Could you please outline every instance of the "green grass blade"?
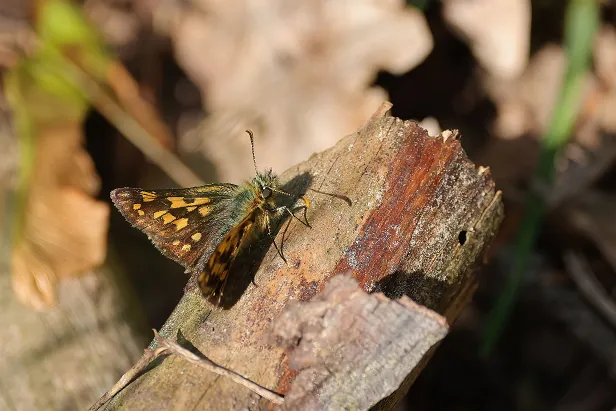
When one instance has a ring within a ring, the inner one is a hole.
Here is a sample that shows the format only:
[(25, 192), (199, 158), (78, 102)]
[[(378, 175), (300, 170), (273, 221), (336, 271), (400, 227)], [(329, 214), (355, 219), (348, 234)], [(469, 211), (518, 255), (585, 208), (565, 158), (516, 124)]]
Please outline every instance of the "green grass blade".
[[(594, 38), (599, 26), (599, 0), (570, 0), (566, 11), (565, 22), (564, 45), (567, 56), (567, 69), (560, 92), (559, 98), (548, 129), (541, 141), (541, 151), (535, 175), (535, 187), (550, 187), (554, 177), (554, 160), (559, 151), (565, 146), (572, 132), (580, 105), (580, 100), (584, 77), (589, 69)], [(512, 265), (510, 275), (503, 291), (489, 315), (480, 352), (485, 358), (492, 352), (504, 328), (516, 301), (518, 292), (524, 280), (530, 256), (538, 235), (545, 212), (544, 202), (540, 194), (531, 190), (527, 199), (524, 216), (515, 240), (515, 260)]]

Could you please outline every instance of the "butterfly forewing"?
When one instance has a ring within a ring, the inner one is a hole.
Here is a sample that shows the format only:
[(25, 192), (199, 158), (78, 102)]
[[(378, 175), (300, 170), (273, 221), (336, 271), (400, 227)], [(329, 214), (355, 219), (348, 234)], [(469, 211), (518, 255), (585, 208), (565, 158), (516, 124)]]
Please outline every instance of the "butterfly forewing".
[(203, 254), (212, 247), (211, 241), (218, 236), (214, 232), (219, 225), (216, 221), (224, 211), (234, 196), (237, 186), (230, 184), (214, 184), (199, 187), (184, 189), (146, 190), (134, 188), (121, 188), (112, 191), (111, 198), (124, 217), (135, 227), (146, 233), (158, 249), (166, 256), (188, 268), (192, 268)]
[(258, 210), (253, 210), (250, 214), (228, 232), (218, 245), (210, 257), (202, 272), (199, 274), (198, 283), (201, 290), (204, 295), (216, 298), (220, 296), (232, 264), (237, 254), (241, 244), (246, 235), (254, 224)]

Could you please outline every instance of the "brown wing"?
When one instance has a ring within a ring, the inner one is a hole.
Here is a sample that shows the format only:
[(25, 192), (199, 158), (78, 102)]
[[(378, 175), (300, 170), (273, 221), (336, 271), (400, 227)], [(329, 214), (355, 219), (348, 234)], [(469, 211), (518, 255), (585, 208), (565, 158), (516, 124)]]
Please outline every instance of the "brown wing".
[(181, 264), (188, 269), (192, 268), (206, 250), (211, 249), (211, 239), (218, 237), (228, 222), (224, 221), (231, 201), (235, 197), (237, 186), (230, 184), (214, 184), (205, 186), (183, 189), (145, 190), (134, 188), (122, 188), (111, 191), (111, 199), (124, 217), (135, 227), (146, 233), (155, 246), (166, 256)]
[(199, 274), (198, 281), (199, 286), (204, 296), (211, 298), (218, 299), (222, 296), (223, 288), (228, 276), (229, 270), (239, 250), (242, 240), (253, 225), (258, 211), (256, 209), (229, 231), (218, 245), (210, 257), (202, 272)]

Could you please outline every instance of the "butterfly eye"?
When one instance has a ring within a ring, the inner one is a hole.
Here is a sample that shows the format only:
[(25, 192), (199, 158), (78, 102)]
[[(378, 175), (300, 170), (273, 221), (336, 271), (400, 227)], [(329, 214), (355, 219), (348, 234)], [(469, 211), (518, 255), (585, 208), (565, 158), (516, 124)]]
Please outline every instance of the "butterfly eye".
[(272, 192), (273, 191), (269, 188), (264, 188), (262, 191), (262, 195), (264, 199), (266, 199), (271, 196)]

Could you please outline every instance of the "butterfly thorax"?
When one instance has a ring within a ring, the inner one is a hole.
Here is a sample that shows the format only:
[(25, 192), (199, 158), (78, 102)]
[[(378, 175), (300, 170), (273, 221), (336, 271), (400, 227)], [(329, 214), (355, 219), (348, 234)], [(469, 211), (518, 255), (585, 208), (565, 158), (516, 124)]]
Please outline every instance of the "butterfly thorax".
[(238, 205), (238, 209), (244, 209), (242, 214), (246, 214), (258, 210), (265, 212), (271, 211), (277, 208), (279, 199), (278, 195), (281, 191), (277, 176), (270, 169), (262, 173), (258, 173), (251, 181), (246, 183), (238, 188), (236, 199)]

